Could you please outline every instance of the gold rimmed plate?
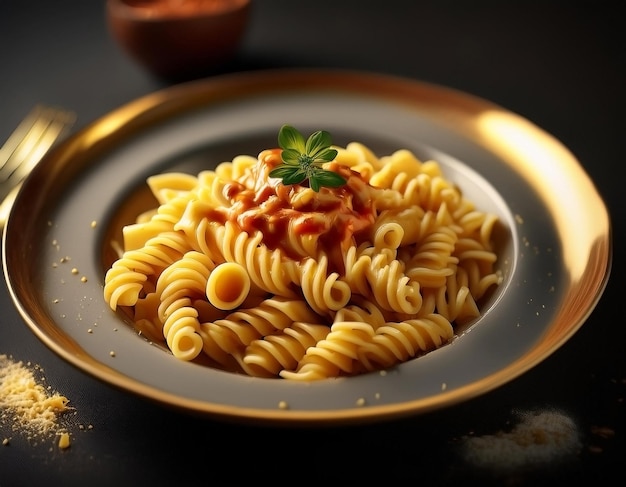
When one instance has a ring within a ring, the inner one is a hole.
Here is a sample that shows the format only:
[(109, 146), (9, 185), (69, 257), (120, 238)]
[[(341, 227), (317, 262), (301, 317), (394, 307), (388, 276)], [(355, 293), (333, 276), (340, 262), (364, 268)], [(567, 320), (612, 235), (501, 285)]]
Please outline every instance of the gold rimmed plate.
[[(4, 230), (3, 263), (10, 294), (26, 323), (40, 340), (69, 363), (116, 387), (177, 408), (231, 420), (291, 424), (368, 422), (404, 416), (449, 406), (490, 391), (524, 373), (562, 346), (581, 326), (593, 310), (606, 285), (611, 265), (611, 232), (609, 216), (601, 196), (575, 157), (559, 141), (526, 119), (485, 100), (440, 86), (378, 74), (333, 70), (274, 70), (226, 75), (179, 85), (140, 98), (100, 118), (52, 150), (33, 171), (19, 192)], [(459, 332), (450, 344), (384, 372), (305, 383), (278, 379), (254, 378), (181, 361), (137, 334), (103, 299), (103, 283), (110, 240), (144, 208), (147, 176), (173, 170), (195, 174), (241, 154), (257, 155), (261, 150), (276, 146), (276, 132), (286, 122), (306, 132), (322, 129), (332, 132), (334, 144), (360, 141), (382, 157), (399, 149), (410, 149), (421, 159), (435, 159), (445, 172), (480, 209), (498, 214), (501, 224), (497, 236), (498, 265), (504, 281), (483, 305), (481, 318)]]

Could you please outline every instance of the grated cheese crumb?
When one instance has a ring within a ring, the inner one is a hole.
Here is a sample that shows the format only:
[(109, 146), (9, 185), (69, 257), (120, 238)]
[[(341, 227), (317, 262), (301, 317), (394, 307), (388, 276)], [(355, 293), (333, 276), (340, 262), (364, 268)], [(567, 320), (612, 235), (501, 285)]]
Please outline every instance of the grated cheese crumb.
[(58, 443), (59, 448), (64, 449), (69, 448), (71, 443), (70, 442), (70, 438), (69, 433), (65, 432), (64, 432), (60, 434), (60, 435)]
[[(17, 362), (5, 355), (0, 355), (0, 408), (1, 412), (0, 421), (10, 420), (14, 430), (19, 430), (32, 438), (35, 434), (44, 435), (56, 428), (58, 415), (68, 410), (68, 399), (64, 396), (57, 393), (49, 394), (47, 389), (37, 381), (29, 363)], [(34, 369), (41, 371), (38, 367)]]
[(559, 411), (545, 410), (532, 412), (517, 412), (521, 421), (510, 432), (500, 431), (495, 434), (475, 437), (465, 437), (464, 442), (465, 459), (479, 467), (504, 470), (528, 469), (534, 466), (549, 464), (577, 454), (582, 446), (578, 429), (576, 424), (570, 417)]

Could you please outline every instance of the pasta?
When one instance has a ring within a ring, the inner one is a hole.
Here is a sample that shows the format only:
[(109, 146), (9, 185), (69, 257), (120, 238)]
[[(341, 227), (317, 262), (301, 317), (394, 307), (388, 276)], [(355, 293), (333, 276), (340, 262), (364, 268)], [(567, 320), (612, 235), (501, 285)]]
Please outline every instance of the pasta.
[(172, 172), (149, 177), (147, 183), (156, 201), (154, 207), (123, 228), (123, 242), (115, 242), (120, 253), (105, 274), (103, 295), (112, 310), (122, 309), (141, 333), (166, 345), (174, 357), (257, 377), (309, 381), (360, 374), (392, 367), (446, 345), (454, 336), (456, 327), (480, 316), (480, 303), (501, 281), (494, 244), (497, 216), (477, 209), (443, 173), (437, 161), (422, 161), (405, 148), (379, 158), (364, 144), (354, 142), (337, 148), (337, 156), (323, 167), (344, 176), (346, 185), (315, 191), (305, 183), (285, 184), (268, 173), (281, 162), (281, 149), (265, 149), (256, 157), (241, 155), (195, 175)]

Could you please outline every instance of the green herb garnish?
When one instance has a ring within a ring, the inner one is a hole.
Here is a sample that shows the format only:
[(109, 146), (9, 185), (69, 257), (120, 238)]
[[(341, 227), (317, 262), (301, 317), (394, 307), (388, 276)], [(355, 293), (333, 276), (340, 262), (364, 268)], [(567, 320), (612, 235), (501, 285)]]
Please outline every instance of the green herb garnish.
[(311, 189), (317, 192), (323, 187), (338, 187), (346, 184), (346, 180), (338, 173), (322, 168), (323, 164), (332, 161), (338, 154), (338, 150), (330, 148), (332, 144), (330, 134), (325, 131), (317, 131), (310, 135), (306, 141), (301, 133), (296, 129), (288, 125), (282, 125), (278, 135), (278, 143), (282, 150), (281, 155), (283, 163), (271, 170), (269, 176), (275, 178), (281, 178), (284, 185), (300, 184), (308, 179)]

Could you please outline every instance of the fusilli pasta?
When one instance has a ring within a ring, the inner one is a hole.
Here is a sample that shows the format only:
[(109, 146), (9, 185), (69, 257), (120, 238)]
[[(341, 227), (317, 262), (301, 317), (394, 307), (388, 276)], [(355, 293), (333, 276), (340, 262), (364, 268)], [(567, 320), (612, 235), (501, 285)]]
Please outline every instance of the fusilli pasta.
[(104, 278), (104, 297), (112, 309), (123, 309), (142, 333), (153, 340), (161, 340), (180, 360), (195, 361), (252, 376), (307, 381), (364, 373), (397, 365), (447, 344), (454, 336), (455, 325), (479, 317), (481, 300), (501, 281), (493, 239), (498, 217), (477, 209), (444, 175), (437, 161), (420, 161), (411, 151), (403, 149), (379, 158), (364, 144), (353, 142), (338, 149), (336, 160), (325, 164), (327, 170), (338, 172), (347, 180), (345, 186), (314, 191), (305, 184), (284, 185), (268, 173), (280, 163), (280, 149), (263, 150), (257, 157), (241, 155), (194, 176), (176, 172), (154, 175), (146, 181), (156, 200), (155, 208), (143, 213), (123, 230), (124, 239), (117, 260), (112, 262)]

